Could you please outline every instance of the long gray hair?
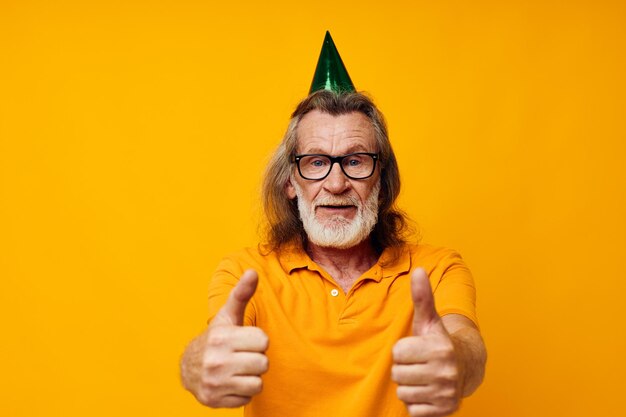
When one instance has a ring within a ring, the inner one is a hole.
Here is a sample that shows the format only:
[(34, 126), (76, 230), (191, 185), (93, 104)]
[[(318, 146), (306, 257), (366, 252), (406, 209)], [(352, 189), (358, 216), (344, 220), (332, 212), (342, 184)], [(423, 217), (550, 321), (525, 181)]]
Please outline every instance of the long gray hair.
[(299, 103), (292, 115), (286, 133), (267, 167), (262, 188), (263, 205), (266, 217), (265, 238), (270, 250), (276, 250), (285, 244), (299, 240), (305, 246), (307, 237), (300, 219), (296, 200), (291, 200), (287, 197), (285, 188), (293, 168), (292, 163), (297, 147), (297, 128), (302, 117), (311, 111), (316, 110), (335, 116), (356, 112), (364, 114), (371, 122), (374, 128), (381, 166), (381, 185), (379, 198), (378, 221), (371, 235), (372, 242), (377, 251), (381, 252), (386, 248), (398, 248), (406, 242), (406, 235), (410, 228), (406, 215), (394, 205), (400, 191), (400, 178), (396, 159), (392, 149), (383, 115), (376, 107), (370, 98), (361, 93), (338, 93), (327, 90), (322, 90), (313, 93)]

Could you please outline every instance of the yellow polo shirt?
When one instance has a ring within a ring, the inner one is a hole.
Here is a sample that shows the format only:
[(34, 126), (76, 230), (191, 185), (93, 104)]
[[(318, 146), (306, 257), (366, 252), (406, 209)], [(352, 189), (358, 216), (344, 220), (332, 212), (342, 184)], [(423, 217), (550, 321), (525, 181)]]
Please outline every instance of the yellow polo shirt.
[(475, 288), (471, 274), (459, 255), (452, 250), (423, 245), (405, 246), (395, 262), (390, 263), (391, 252), (383, 252), (378, 263), (362, 275), (347, 293), (301, 249), (292, 247), (276, 252), (261, 254), (257, 248), (244, 250), (227, 257), (221, 262), (209, 286), (209, 321), (214, 317), (245, 270), (253, 267), (259, 274), (258, 287), (246, 310), (245, 324), (261, 327), (267, 334), (270, 341), (268, 350), (269, 370), (263, 377), (263, 391), (245, 407), (245, 415), (252, 417), (311, 417), (330, 416), (353, 417), (378, 416), (408, 416), (405, 406), (396, 396), (396, 384), (391, 381), (392, 347), (400, 338), (410, 335), (413, 311), (410, 289), (410, 272), (417, 267), (423, 267), (429, 275), (438, 314), (443, 315), (453, 313), (462, 314), (477, 324), (475, 309)]

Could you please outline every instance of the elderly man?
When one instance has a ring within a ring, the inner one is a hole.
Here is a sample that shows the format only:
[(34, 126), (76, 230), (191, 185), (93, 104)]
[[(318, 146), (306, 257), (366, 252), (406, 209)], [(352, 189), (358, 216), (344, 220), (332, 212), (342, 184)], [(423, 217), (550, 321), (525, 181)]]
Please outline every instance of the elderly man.
[(268, 167), (263, 187), (268, 240), (256, 248), (244, 250), (224, 259), (212, 279), (209, 292), (210, 323), (206, 331), (192, 341), (183, 355), (181, 370), (184, 385), (202, 404), (212, 407), (235, 407), (246, 405), (245, 414), (251, 416), (445, 416), (457, 410), (462, 397), (471, 394), (483, 380), (486, 353), (476, 322), (474, 281), (459, 255), (450, 250), (406, 242), (406, 218), (394, 205), (400, 186), (398, 169), (382, 115), (368, 97), (354, 91), (321, 89), (313, 92), (297, 106), (283, 140)]

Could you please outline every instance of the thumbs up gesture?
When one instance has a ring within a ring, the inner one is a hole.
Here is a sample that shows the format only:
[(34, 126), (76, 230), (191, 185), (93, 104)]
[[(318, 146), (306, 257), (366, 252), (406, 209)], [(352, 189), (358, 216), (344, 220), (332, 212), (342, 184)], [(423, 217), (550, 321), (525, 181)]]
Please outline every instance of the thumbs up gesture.
[(393, 355), (392, 380), (398, 384), (397, 392), (398, 398), (404, 402), (411, 416), (442, 416), (449, 415), (457, 409), (461, 400), (460, 373), (454, 345), (435, 308), (432, 292), (426, 272), (420, 268), (413, 270), (411, 278), (411, 291), (414, 307), (412, 336), (400, 339), (394, 346)]
[(186, 351), (181, 364), (181, 372), (185, 387), (193, 393), (202, 404), (212, 407), (238, 407), (248, 403), (254, 395), (262, 391), (262, 381), (260, 376), (268, 370), (268, 360), (265, 352), (268, 346), (268, 337), (259, 327), (243, 326), (245, 308), (255, 292), (258, 282), (258, 274), (253, 270), (246, 270), (237, 285), (233, 288), (227, 301), (211, 322), (206, 332), (194, 339)]

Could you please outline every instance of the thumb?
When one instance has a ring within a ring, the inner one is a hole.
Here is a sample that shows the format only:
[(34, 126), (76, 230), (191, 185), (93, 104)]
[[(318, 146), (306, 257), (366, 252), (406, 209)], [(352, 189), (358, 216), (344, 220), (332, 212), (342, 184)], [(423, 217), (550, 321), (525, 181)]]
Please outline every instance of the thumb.
[(244, 315), (246, 307), (256, 290), (258, 282), (258, 275), (256, 271), (249, 269), (244, 272), (236, 286), (231, 291), (229, 297), (224, 305), (219, 311), (211, 323), (211, 326), (222, 325), (222, 326), (229, 325), (242, 326), (244, 321)]
[(411, 293), (414, 307), (413, 328), (413, 335), (420, 336), (427, 333), (445, 331), (440, 318), (436, 311), (432, 291), (428, 277), (424, 269), (420, 268), (416, 268), (411, 275)]

